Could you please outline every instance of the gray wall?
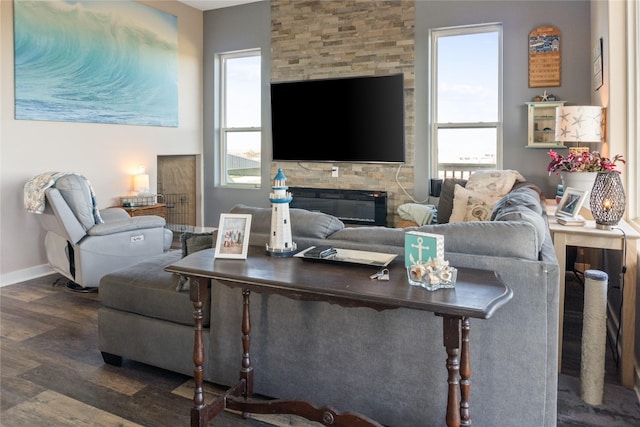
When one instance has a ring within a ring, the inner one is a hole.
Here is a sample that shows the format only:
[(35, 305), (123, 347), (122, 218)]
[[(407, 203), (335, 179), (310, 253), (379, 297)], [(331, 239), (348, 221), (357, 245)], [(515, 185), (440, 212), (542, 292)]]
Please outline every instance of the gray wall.
[[(586, 1), (420, 1), (416, 3), (415, 95), (416, 99), (416, 159), (428, 157), (426, 118), (428, 114), (427, 75), (428, 29), (433, 28), (471, 24), (501, 22), (504, 30), (504, 60), (503, 109), (504, 123), (503, 168), (519, 170), (527, 179), (539, 185), (548, 197), (553, 196), (560, 179), (554, 175), (550, 177), (546, 171), (548, 160), (547, 150), (525, 148), (527, 143), (527, 120), (525, 103), (546, 88), (528, 88), (528, 62), (527, 37), (530, 31), (541, 25), (553, 25), (561, 30), (562, 72), (561, 86), (547, 89), (569, 104), (590, 104), (590, 83), (591, 63), (590, 40), (590, 2)], [(270, 12), (269, 2), (260, 2), (241, 6), (210, 11), (204, 13), (204, 74), (205, 78), (204, 133), (204, 199), (205, 225), (216, 226), (220, 213), (228, 211), (236, 202), (259, 206), (267, 206), (271, 178), (268, 174), (271, 152), (268, 81), (263, 82), (263, 189), (223, 189), (216, 186), (214, 169), (217, 158), (217, 150), (214, 141), (214, 53), (260, 46), (263, 50), (263, 75), (269, 76)], [(415, 168), (415, 199), (422, 200), (429, 190), (427, 169)]]
[[(591, 71), (590, 34), (590, 1), (416, 1), (416, 118), (428, 115), (427, 82), (428, 29), (433, 28), (481, 23), (501, 22), (503, 26), (504, 81), (503, 86), (503, 168), (517, 170), (529, 180), (540, 186), (548, 197), (553, 196), (560, 179), (554, 175), (549, 177), (546, 169), (549, 159), (546, 149), (535, 149), (525, 148), (527, 144), (527, 111), (524, 103), (543, 92), (545, 88), (528, 88), (528, 60), (527, 37), (532, 30), (541, 25), (553, 25), (561, 31), (561, 86), (546, 89), (569, 104), (590, 105), (590, 75)], [(418, 126), (416, 130), (416, 157), (428, 155), (426, 127)], [(427, 177), (419, 177), (416, 170), (416, 190), (426, 192)]]
[(220, 187), (217, 173), (219, 162), (219, 142), (216, 135), (218, 127), (217, 118), (216, 94), (219, 86), (214, 80), (215, 70), (215, 54), (246, 49), (261, 48), (262, 54), (262, 76), (270, 76), (270, 2), (263, 1), (244, 5), (213, 10), (204, 13), (204, 101), (203, 186), (204, 226), (218, 226), (220, 213), (228, 212), (234, 205), (241, 203), (254, 206), (269, 206), (268, 196), (271, 189), (270, 165), (271, 153), (271, 135), (269, 108), (269, 77), (265, 78), (262, 83), (262, 125), (263, 129), (262, 146), (262, 180), (263, 184), (261, 189), (232, 189)]

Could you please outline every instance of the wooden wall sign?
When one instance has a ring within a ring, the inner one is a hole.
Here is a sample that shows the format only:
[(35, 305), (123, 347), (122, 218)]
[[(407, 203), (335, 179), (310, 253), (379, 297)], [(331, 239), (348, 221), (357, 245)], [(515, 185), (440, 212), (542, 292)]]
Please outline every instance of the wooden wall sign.
[(550, 26), (541, 26), (534, 29), (529, 35), (528, 43), (529, 55), (529, 87), (553, 87), (560, 86), (561, 80), (561, 61), (560, 32), (556, 27)]

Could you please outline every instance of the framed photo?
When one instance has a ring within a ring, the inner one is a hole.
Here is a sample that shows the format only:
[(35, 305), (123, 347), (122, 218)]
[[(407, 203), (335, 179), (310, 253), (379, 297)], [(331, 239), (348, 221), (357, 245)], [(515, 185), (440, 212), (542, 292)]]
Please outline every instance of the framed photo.
[(556, 212), (556, 216), (562, 216), (566, 217), (577, 218), (580, 210), (587, 195), (587, 191), (576, 189), (571, 187), (567, 187), (564, 191), (563, 196), (559, 204)]
[(251, 219), (251, 214), (221, 214), (220, 219), (215, 250), (215, 258), (225, 258), (246, 259), (248, 250)]

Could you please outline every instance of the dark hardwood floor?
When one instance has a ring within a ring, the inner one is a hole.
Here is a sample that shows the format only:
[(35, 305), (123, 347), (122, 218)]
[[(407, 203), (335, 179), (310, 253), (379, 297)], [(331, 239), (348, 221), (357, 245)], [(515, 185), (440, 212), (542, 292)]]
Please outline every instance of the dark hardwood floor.
[[(0, 426), (30, 426), (40, 425), (63, 426), (188, 426), (192, 391), (189, 377), (128, 360), (119, 368), (104, 364), (97, 348), (97, 310), (100, 305), (98, 293), (83, 294), (68, 292), (62, 279), (59, 285), (52, 285), (61, 276), (53, 275), (0, 288), (0, 369), (1, 379)], [(581, 305), (581, 288), (568, 282), (563, 368), (560, 376), (558, 422), (559, 427), (598, 426), (640, 426), (640, 406), (635, 392), (616, 386), (617, 374), (610, 347), (607, 352), (605, 404), (595, 407), (584, 404), (579, 397), (580, 345)], [(235, 414), (225, 413), (209, 425), (227, 427), (252, 426), (309, 426), (316, 425), (294, 417), (275, 417), (246, 420)], [(216, 393), (216, 388), (211, 386), (209, 392)]]

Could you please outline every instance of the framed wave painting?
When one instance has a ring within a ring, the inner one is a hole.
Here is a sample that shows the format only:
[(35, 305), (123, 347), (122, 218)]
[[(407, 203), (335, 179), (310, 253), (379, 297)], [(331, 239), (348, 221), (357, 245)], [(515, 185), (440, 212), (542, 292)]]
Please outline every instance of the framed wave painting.
[(66, 1), (60, 0), (38, 1), (14, 0), (15, 111), (15, 119), (120, 124), (178, 127), (178, 82), (177, 17), (134, 1)]

